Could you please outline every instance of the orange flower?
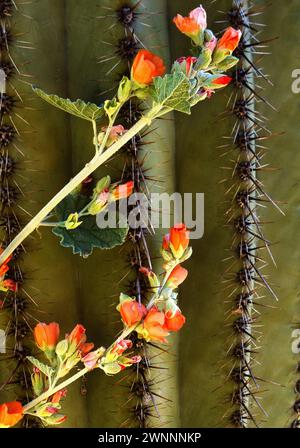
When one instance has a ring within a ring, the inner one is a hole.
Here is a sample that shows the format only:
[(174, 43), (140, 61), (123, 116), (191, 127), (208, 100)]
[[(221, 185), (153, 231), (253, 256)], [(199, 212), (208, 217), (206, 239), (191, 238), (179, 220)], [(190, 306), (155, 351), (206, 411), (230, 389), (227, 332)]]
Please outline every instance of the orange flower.
[(23, 408), (21, 404), (21, 403), (14, 401), (16, 402), (12, 402), (1, 404), (0, 407), (0, 428), (7, 428), (11, 427), (15, 425), (22, 419), (23, 415)]
[(139, 303), (135, 300), (124, 300), (117, 308), (120, 312), (123, 322), (129, 327), (141, 321), (143, 317), (146, 313), (146, 309), (144, 305)]
[(231, 77), (225, 75), (223, 76), (218, 77), (212, 81), (211, 86), (216, 88), (217, 86), (224, 87), (231, 83), (232, 79)]
[(218, 42), (216, 50), (219, 50), (224, 49), (229, 50), (231, 54), (237, 47), (241, 38), (242, 32), (231, 27), (229, 27)]
[(186, 269), (179, 265), (177, 265), (173, 270), (170, 275), (166, 283), (166, 285), (168, 288), (175, 289), (181, 284), (184, 282), (188, 274), (188, 272)]
[(12, 280), (10, 279), (5, 279), (7, 280), (3, 280), (2, 284), (4, 288), (13, 292), (19, 291), (18, 290), (18, 284)]
[(184, 17), (178, 13), (176, 17), (174, 17), (173, 21), (177, 27), (182, 33), (187, 35), (192, 38), (196, 38), (201, 30), (205, 30), (207, 27), (207, 19), (206, 12), (202, 6), (196, 8), (190, 12), (188, 17)]
[(79, 350), (81, 356), (84, 356), (94, 348), (94, 344), (92, 343), (88, 343), (86, 342), (87, 338), (86, 334), (86, 330), (82, 325), (78, 324), (77, 324), (70, 334), (66, 337), (71, 345), (75, 350)]
[(132, 181), (130, 181), (126, 183), (118, 186), (112, 191), (110, 199), (111, 201), (115, 201), (129, 197), (133, 192), (134, 186), (134, 182)]
[(59, 325), (53, 322), (48, 325), (44, 323), (40, 323), (35, 327), (34, 332), (34, 336), (37, 346), (43, 351), (53, 351), (58, 341), (60, 330)]
[[(6, 265), (10, 262), (11, 258), (12, 260), (12, 255), (10, 255), (2, 264), (0, 267), (0, 277), (2, 277), (8, 272), (9, 268), (10, 267)], [(0, 247), (0, 256), (4, 251), (4, 249)]]
[(56, 404), (59, 403), (60, 403), (61, 399), (66, 397), (67, 393), (67, 389), (61, 389), (61, 390), (57, 392), (52, 396), (51, 401), (51, 402)]
[(164, 328), (169, 331), (173, 331), (176, 332), (180, 330), (185, 323), (186, 319), (182, 314), (180, 310), (177, 310), (174, 316), (172, 318), (172, 313), (168, 311), (168, 312), (165, 313), (165, 323)]
[(147, 341), (156, 341), (164, 343), (167, 343), (166, 337), (170, 333), (164, 328), (165, 320), (165, 315), (162, 311), (161, 313), (155, 306), (149, 310), (143, 322), (138, 326), (136, 330), (140, 338), (144, 338)]
[(133, 62), (132, 71), (132, 77), (135, 82), (142, 85), (147, 85), (151, 84), (154, 78), (160, 76), (164, 74), (166, 70), (163, 60), (159, 57), (155, 55), (147, 50), (140, 50), (136, 56)]
[(170, 233), (164, 236), (162, 248), (165, 250), (171, 250), (172, 254), (176, 259), (180, 259), (183, 255), (189, 244), (189, 232), (184, 224), (177, 224), (170, 229)]

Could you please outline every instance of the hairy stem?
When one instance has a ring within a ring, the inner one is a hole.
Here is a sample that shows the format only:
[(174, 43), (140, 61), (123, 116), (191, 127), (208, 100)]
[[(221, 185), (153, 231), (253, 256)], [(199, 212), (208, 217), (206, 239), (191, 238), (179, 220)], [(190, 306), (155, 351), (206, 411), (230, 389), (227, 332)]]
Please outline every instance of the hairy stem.
[[(25, 415), (28, 411), (36, 406), (40, 403), (46, 400), (57, 392), (65, 388), (86, 374), (92, 369), (85, 367), (65, 381), (54, 387), (49, 388), (48, 390), (24, 406), (23, 410)], [(119, 337), (111, 344), (102, 357), (105, 357), (105, 353), (109, 352), (114, 346), (127, 337), (136, 329), (140, 322), (124, 329)], [(173, 268), (166, 272), (161, 286), (159, 290), (161, 294), (162, 293), (166, 283), (172, 272)], [(155, 304), (155, 300), (158, 298), (158, 294), (156, 292), (148, 303), (147, 310), (148, 310)], [(54, 386), (58, 378), (58, 376), (55, 382), (54, 380)], [(180, 262), (178, 262), (174, 265), (176, 265)]]
[(107, 161), (129, 141), (145, 127), (151, 124), (152, 120), (156, 118), (156, 113), (159, 113), (163, 106), (159, 106), (159, 111), (157, 107), (154, 114), (152, 109), (146, 116), (144, 116), (129, 130), (116, 142), (103, 153), (97, 153), (91, 161), (66, 185), (43, 207), (40, 211), (22, 230), (14, 239), (3, 252), (0, 257), (0, 265), (4, 262), (23, 241), (34, 231), (38, 228), (40, 224), (57, 205), (93, 172)]

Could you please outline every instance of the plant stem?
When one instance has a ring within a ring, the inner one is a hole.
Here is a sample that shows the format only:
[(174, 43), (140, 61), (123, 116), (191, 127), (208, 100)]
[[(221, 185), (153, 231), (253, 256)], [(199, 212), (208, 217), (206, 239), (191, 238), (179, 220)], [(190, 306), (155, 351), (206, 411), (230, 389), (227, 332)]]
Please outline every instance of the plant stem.
[(148, 114), (144, 116), (115, 143), (102, 153), (97, 153), (91, 161), (66, 185), (43, 207), (40, 211), (21, 231), (13, 240), (3, 252), (0, 256), (0, 266), (13, 252), (32, 232), (38, 228), (40, 224), (51, 211), (69, 194), (92, 173), (100, 166), (110, 159), (121, 148), (145, 127), (151, 124), (152, 120), (156, 118), (156, 113), (159, 113), (162, 108), (160, 105), (159, 111), (157, 107), (154, 114), (154, 109), (150, 110)]
[(90, 371), (90, 369), (86, 367), (85, 368), (81, 370), (77, 373), (63, 382), (58, 385), (54, 388), (48, 390), (44, 393), (24, 406), (23, 411), (25, 415), (28, 411), (36, 406), (41, 402), (48, 399), (49, 397), (53, 395), (60, 390), (65, 388), (75, 381), (83, 376)]
[[(54, 387), (49, 388), (48, 390), (41, 395), (24, 406), (24, 414), (29, 413), (28, 411), (36, 406), (43, 401), (47, 400), (51, 396), (62, 389), (66, 388), (68, 386), (92, 370), (86, 367), (69, 378), (65, 381)], [(139, 322), (129, 327), (125, 328), (122, 332), (120, 336), (111, 344), (105, 352), (102, 357), (117, 344), (124, 339), (130, 335), (137, 327), (141, 322)], [(160, 294), (162, 292), (167, 281), (173, 269), (173, 268), (166, 272), (164, 279), (159, 290)], [(147, 307), (148, 311), (153, 305), (158, 295), (158, 293), (155, 293), (149, 303)], [(55, 386), (58, 376), (54, 384)]]

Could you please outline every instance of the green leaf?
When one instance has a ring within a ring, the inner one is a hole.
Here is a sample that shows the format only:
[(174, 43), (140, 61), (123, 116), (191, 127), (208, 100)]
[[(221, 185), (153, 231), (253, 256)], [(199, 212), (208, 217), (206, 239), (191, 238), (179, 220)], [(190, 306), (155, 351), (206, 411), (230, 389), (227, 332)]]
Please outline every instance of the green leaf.
[[(64, 247), (72, 248), (74, 254), (79, 254), (80, 256), (87, 257), (91, 254), (94, 248), (106, 249), (110, 249), (118, 245), (123, 244), (127, 235), (128, 228), (110, 228), (102, 229), (97, 226), (96, 220), (96, 216), (84, 216), (79, 219), (82, 220), (82, 224), (74, 230), (68, 230), (62, 227), (56, 227), (51, 231), (60, 238), (60, 244)], [(69, 195), (56, 207), (56, 211), (59, 221), (65, 221), (71, 213), (78, 212), (82, 210), (90, 201), (90, 199), (82, 195), (75, 196), (73, 195)]]
[(182, 71), (176, 70), (175, 66), (175, 70), (172, 74), (168, 74), (163, 77), (158, 77), (154, 79), (154, 83), (152, 91), (152, 96), (155, 102), (183, 113), (189, 114), (191, 113), (190, 106), (190, 83), (187, 77)]
[(38, 88), (33, 87), (34, 92), (40, 97), (50, 104), (66, 112), (79, 118), (84, 119), (90, 121), (94, 121), (98, 120), (104, 116), (104, 111), (103, 107), (100, 107), (93, 103), (87, 103), (79, 99), (73, 102), (69, 99), (60, 98), (56, 95), (51, 95), (46, 93), (42, 90)]
[(37, 368), (49, 378), (53, 377), (52, 376), (55, 372), (55, 370), (49, 366), (44, 364), (37, 359), (31, 356), (28, 356), (27, 359)]

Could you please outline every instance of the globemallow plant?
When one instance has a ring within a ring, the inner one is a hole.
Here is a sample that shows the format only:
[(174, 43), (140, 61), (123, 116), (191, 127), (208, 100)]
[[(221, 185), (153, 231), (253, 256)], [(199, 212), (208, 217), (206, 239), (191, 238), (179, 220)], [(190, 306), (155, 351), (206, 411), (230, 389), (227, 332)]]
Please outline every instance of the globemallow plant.
[[(232, 54), (239, 42), (242, 33), (230, 27), (219, 40), (207, 27), (205, 10), (200, 6), (185, 17), (178, 14), (174, 19), (177, 29), (192, 39), (194, 56), (182, 57), (173, 63), (170, 73), (166, 74), (166, 65), (161, 57), (146, 49), (139, 49), (133, 59), (127, 74), (123, 75), (112, 98), (104, 100), (102, 105), (82, 100), (73, 101), (54, 94), (49, 94), (34, 86), (32, 91), (48, 103), (69, 114), (90, 124), (94, 153), (90, 160), (72, 178), (7, 244), (0, 256), (3, 292), (18, 292), (20, 280), (9, 277), (11, 258), (33, 232), (43, 227), (52, 228), (53, 234), (59, 237), (60, 245), (85, 258), (93, 255), (95, 249), (109, 249), (122, 245), (128, 233), (128, 228), (120, 223), (120, 217), (115, 212), (115, 227), (100, 228), (99, 221), (114, 210), (116, 203), (130, 197), (136, 187), (136, 178), (112, 181), (110, 175), (104, 175), (97, 180), (91, 179), (91, 175), (110, 160), (127, 144), (135, 139), (156, 120), (174, 111), (190, 115), (192, 107), (212, 96), (217, 89), (225, 88), (232, 80), (225, 72), (239, 61)], [(56, 323), (39, 323), (33, 328), (36, 345), (45, 354), (43, 360), (31, 355), (25, 357), (33, 366), (30, 377), (33, 397), (25, 403), (18, 401), (8, 401), (0, 406), (0, 423), (2, 427), (12, 427), (26, 416), (38, 418), (44, 425), (56, 425), (64, 422), (66, 417), (61, 404), (68, 386), (91, 371), (101, 369), (108, 375), (115, 375), (127, 367), (140, 364), (142, 355), (128, 352), (138, 340), (165, 344), (169, 333), (178, 331), (186, 321), (177, 304), (177, 288), (187, 276), (187, 271), (180, 265), (192, 255), (189, 245), (189, 234), (184, 224), (176, 224), (164, 238), (161, 250), (164, 274), (162, 280), (148, 266), (140, 265), (139, 270), (149, 288), (147, 297), (143, 304), (140, 294), (134, 296), (122, 293), (118, 307), (122, 318), (123, 330), (118, 338), (106, 348), (100, 346), (94, 350), (94, 344), (86, 342), (85, 328), (79, 324), (59, 342), (60, 326)], [(143, 106), (136, 119), (130, 122), (128, 128), (121, 124), (123, 111), (140, 101)], [(63, 380), (81, 361), (83, 368), (67, 379)]]

